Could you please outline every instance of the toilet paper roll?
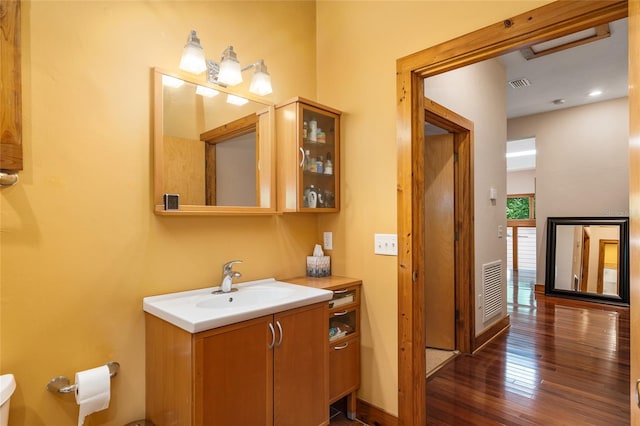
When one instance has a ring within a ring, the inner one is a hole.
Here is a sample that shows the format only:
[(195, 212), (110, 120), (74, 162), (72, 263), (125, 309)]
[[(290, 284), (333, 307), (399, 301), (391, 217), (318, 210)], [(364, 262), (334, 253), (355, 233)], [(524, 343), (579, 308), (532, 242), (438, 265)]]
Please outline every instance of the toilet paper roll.
[(108, 367), (105, 365), (93, 369), (77, 372), (75, 376), (76, 391), (75, 394), (76, 401), (79, 406), (79, 411), (78, 426), (83, 426), (85, 417), (92, 413), (108, 408), (110, 400), (110, 375)]

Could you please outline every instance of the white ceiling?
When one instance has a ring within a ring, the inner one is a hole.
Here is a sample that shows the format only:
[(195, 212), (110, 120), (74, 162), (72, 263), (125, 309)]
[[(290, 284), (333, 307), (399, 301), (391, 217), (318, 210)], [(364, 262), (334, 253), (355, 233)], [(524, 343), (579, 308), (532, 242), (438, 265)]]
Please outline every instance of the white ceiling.
[[(507, 118), (519, 117), (628, 96), (628, 37), (627, 18), (610, 23), (610, 37), (529, 60), (525, 59), (521, 52), (517, 51), (499, 57), (506, 69), (507, 101)], [(535, 169), (535, 155), (525, 157), (508, 159), (508, 171)], [(523, 78), (529, 79), (530, 86), (515, 89), (508, 85), (509, 81)], [(425, 122), (425, 131), (427, 135), (438, 134), (447, 132)], [(603, 92), (601, 96), (589, 98), (588, 93), (597, 88)], [(565, 103), (557, 105), (552, 102), (557, 99), (564, 99)], [(512, 150), (517, 151), (515, 144)]]
[[(628, 96), (628, 41), (627, 18), (609, 23), (612, 36), (569, 49), (528, 60), (523, 57), (519, 50), (505, 55), (500, 58), (505, 66), (508, 81), (524, 78), (530, 80), (531, 86), (515, 89), (507, 85), (507, 117), (512, 118)], [(603, 90), (603, 94), (599, 97), (589, 98), (588, 93), (595, 89)], [(555, 105), (551, 102), (556, 99), (566, 99), (563, 105)]]

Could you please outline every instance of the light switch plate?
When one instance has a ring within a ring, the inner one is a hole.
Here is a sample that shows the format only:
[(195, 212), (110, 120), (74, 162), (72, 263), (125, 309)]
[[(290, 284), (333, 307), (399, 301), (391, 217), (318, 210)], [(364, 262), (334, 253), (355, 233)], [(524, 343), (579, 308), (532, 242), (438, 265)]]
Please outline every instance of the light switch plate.
[(397, 234), (374, 234), (374, 253), (377, 254), (384, 255), (397, 256), (398, 250)]
[(332, 250), (332, 232), (324, 232), (323, 238), (324, 236), (324, 242), (323, 247), (324, 245), (324, 250)]

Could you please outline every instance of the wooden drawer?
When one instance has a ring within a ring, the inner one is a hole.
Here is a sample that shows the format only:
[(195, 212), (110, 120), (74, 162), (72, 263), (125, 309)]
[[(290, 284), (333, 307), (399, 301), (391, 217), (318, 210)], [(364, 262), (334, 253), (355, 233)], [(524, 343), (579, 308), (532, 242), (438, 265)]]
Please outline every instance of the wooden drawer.
[(345, 308), (346, 309), (331, 310), (329, 314), (329, 332), (328, 336), (330, 345), (336, 345), (345, 339), (359, 335), (359, 308), (353, 306), (351, 309)]
[(329, 309), (338, 309), (338, 310), (346, 308), (353, 306), (358, 306), (360, 303), (360, 285), (341, 289), (333, 290), (334, 296), (329, 302)]
[(360, 382), (360, 337), (355, 337), (330, 344), (329, 351), (330, 377), (329, 381), (330, 385), (329, 399), (331, 404), (332, 403), (344, 396), (358, 389)]

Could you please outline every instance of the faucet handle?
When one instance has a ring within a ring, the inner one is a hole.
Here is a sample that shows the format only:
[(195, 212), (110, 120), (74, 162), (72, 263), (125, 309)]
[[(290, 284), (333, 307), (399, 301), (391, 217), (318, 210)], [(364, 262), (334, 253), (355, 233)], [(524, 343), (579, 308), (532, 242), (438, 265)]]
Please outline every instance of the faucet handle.
[(232, 272), (233, 265), (237, 263), (242, 263), (242, 260), (233, 260), (228, 262), (223, 265), (223, 274), (228, 274)]

